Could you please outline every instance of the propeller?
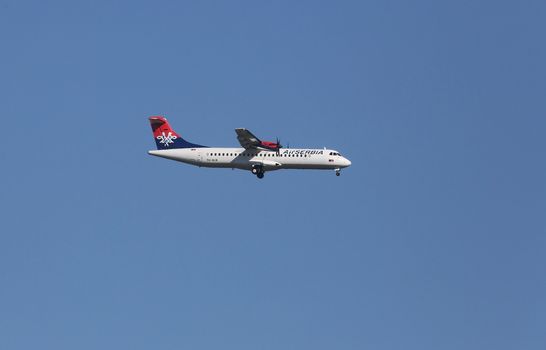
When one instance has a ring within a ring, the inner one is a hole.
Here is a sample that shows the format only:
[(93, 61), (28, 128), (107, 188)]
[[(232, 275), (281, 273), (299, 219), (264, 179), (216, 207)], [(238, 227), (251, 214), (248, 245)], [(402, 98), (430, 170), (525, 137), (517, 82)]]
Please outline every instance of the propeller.
[(280, 149), (284, 147), (280, 144), (280, 141), (278, 137), (276, 139), (276, 146), (277, 144), (276, 152), (278, 156), (280, 153)]

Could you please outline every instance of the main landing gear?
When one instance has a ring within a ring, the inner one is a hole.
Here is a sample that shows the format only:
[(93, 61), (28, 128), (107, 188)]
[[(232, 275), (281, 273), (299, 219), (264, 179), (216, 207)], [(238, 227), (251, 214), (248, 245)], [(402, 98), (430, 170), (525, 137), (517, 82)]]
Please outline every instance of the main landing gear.
[(265, 173), (262, 167), (260, 166), (253, 166), (251, 172), (255, 175), (260, 179), (262, 179), (263, 178)]

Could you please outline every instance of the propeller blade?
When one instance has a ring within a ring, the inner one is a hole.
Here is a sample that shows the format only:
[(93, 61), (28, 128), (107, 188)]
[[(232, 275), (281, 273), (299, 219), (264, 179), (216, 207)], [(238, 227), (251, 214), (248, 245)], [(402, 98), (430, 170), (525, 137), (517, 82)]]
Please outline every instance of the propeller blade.
[(276, 148), (277, 155), (281, 154), (280, 153), (280, 148), (284, 147), (280, 144), (280, 141), (278, 137), (276, 139), (277, 150)]

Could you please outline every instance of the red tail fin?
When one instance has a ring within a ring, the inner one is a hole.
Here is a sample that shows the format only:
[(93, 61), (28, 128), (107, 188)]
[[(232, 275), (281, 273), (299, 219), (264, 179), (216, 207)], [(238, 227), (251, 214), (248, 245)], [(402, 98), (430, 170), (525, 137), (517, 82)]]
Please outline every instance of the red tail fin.
[(196, 144), (190, 143), (185, 140), (177, 133), (172, 129), (167, 120), (167, 119), (161, 116), (153, 116), (149, 118), (153, 133), (154, 138), (156, 142), (157, 148), (158, 150), (178, 148), (195, 148), (206, 147)]

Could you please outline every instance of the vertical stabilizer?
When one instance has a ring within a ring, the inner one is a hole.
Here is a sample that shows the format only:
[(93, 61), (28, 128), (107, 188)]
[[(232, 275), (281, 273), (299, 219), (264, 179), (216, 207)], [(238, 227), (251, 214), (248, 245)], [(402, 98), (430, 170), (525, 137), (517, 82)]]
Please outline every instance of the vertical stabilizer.
[(179, 148), (202, 148), (207, 146), (198, 145), (191, 143), (185, 140), (177, 133), (172, 129), (167, 120), (167, 119), (161, 116), (153, 116), (149, 118), (153, 133), (153, 134), (158, 150), (172, 149)]

